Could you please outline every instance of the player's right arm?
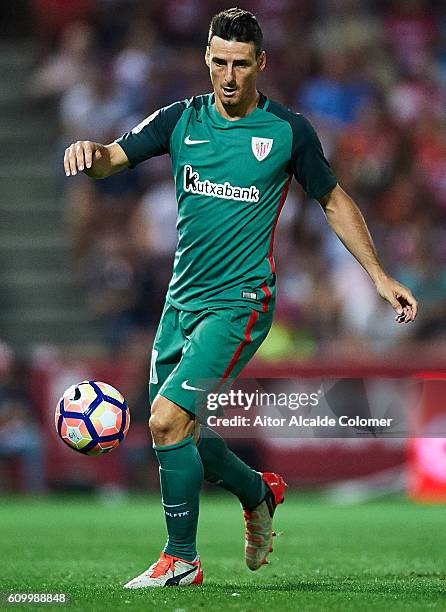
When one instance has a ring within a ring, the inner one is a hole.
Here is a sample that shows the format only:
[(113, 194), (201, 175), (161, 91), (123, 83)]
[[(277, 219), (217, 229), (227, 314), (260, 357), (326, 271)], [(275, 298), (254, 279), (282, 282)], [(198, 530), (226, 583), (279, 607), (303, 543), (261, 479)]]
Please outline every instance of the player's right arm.
[(67, 176), (74, 176), (81, 170), (89, 177), (98, 179), (105, 178), (125, 168), (133, 168), (141, 162), (156, 156), (170, 153), (170, 137), (181, 115), (188, 104), (188, 101), (181, 101), (155, 111), (129, 132), (125, 133), (113, 143), (106, 145), (91, 141), (78, 141), (72, 144), (66, 149), (64, 159), (64, 168)]
[(117, 143), (106, 145), (91, 141), (78, 141), (72, 144), (65, 150), (64, 161), (64, 167), (66, 176), (74, 176), (81, 170), (88, 176), (92, 178), (99, 179), (105, 178), (129, 166), (130, 162), (122, 147)]

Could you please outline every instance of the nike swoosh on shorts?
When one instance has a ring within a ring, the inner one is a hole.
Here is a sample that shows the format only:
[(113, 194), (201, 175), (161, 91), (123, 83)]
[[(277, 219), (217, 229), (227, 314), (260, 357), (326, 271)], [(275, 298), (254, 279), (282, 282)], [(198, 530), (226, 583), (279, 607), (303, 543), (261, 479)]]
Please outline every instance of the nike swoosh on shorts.
[(191, 387), (188, 383), (188, 380), (186, 380), (181, 383), (181, 387), (186, 390), (201, 391), (205, 392), (205, 389), (200, 388), (192, 386)]

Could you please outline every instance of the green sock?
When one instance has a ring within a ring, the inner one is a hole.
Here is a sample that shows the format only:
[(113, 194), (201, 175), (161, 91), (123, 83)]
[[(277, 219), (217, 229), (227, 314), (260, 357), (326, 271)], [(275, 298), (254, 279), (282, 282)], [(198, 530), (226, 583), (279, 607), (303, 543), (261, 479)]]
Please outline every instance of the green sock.
[(168, 537), (164, 550), (168, 554), (191, 561), (196, 558), (196, 538), (199, 510), (199, 495), (203, 480), (203, 466), (196, 446), (190, 436), (177, 444), (154, 447), (160, 466), (160, 477), (162, 500), (164, 508)]
[(234, 454), (227, 446), (225, 441), (214, 431), (206, 426), (201, 426), (200, 437), (197, 446), (202, 462), (204, 470), (204, 477), (206, 481), (219, 485), (237, 496), (244, 508), (254, 508), (266, 496), (267, 488), (260, 474), (251, 468)]

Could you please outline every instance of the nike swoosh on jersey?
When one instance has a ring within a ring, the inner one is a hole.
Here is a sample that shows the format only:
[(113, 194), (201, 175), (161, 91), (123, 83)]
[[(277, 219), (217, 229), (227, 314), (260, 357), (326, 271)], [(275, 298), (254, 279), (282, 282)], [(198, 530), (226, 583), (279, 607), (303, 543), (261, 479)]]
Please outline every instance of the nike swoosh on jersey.
[(195, 387), (188, 384), (188, 380), (186, 380), (181, 383), (181, 387), (186, 390), (201, 391), (205, 392), (205, 389)]
[(179, 504), (166, 504), (163, 502), (162, 502), (164, 507), (168, 507), (170, 508), (182, 506), (187, 504), (187, 502), (183, 502)]
[(192, 140), (190, 137), (190, 135), (186, 135), (188, 136), (184, 139), (184, 143), (187, 145), (192, 145), (199, 144), (208, 143), (211, 141), (207, 140)]

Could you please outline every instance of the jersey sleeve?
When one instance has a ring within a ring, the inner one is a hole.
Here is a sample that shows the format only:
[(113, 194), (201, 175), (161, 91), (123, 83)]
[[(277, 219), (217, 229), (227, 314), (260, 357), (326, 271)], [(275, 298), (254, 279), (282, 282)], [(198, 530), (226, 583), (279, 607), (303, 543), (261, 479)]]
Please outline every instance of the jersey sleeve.
[(296, 179), (301, 185), (309, 198), (317, 199), (323, 197), (336, 186), (337, 180), (327, 160), (324, 155), (320, 141), (314, 129), (308, 120), (300, 115), (295, 115), (295, 120), (293, 123), (293, 146), (291, 164), (293, 173)]
[(185, 100), (160, 109), (154, 112), (129, 132), (125, 133), (119, 138), (115, 142), (121, 146), (130, 162), (131, 168), (150, 158), (168, 153), (170, 153), (170, 138), (173, 131), (187, 104)]

